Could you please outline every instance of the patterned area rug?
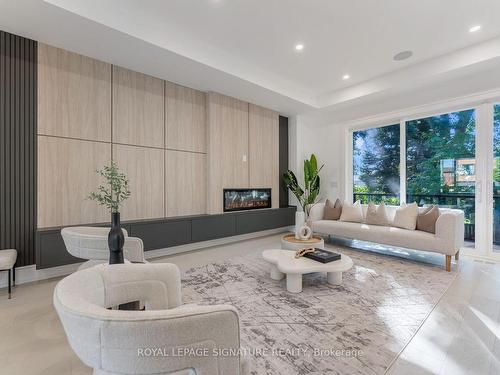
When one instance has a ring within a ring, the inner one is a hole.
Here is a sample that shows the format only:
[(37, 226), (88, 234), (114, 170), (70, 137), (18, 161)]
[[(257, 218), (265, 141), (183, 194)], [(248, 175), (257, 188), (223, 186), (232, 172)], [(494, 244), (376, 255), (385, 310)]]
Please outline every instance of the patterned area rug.
[(230, 304), (238, 308), (240, 319), (241, 341), (250, 359), (252, 374), (319, 374), (383, 374), (397, 355), (414, 334), (455, 278), (456, 274), (446, 272), (440, 268), (397, 258), (337, 247), (336, 250), (348, 255), (353, 259), (355, 265), (350, 271), (345, 272), (342, 286), (327, 285), (325, 274), (309, 274), (303, 276), (303, 293), (293, 294), (286, 291), (285, 280), (275, 281), (269, 277), (270, 265), (258, 255), (231, 258), (226, 261), (192, 269), (184, 273), (182, 282), (184, 303), (215, 304)]

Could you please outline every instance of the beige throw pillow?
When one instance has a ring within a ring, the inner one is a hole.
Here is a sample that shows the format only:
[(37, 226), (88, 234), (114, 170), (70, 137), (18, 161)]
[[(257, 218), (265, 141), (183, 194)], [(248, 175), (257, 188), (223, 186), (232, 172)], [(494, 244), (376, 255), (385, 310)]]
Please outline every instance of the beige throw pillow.
[(370, 202), (367, 208), (366, 217), (365, 223), (372, 225), (378, 225), (385, 226), (389, 225), (389, 220), (387, 215), (386, 208), (383, 201), (378, 207), (372, 202)]
[(363, 214), (362, 207), (360, 201), (356, 201), (354, 204), (348, 203), (350, 202), (345, 202), (342, 208), (342, 212), (340, 217), (340, 221), (349, 222), (355, 222), (362, 223), (363, 221)]
[(417, 221), (416, 229), (419, 230), (435, 234), (436, 222), (440, 215), (439, 207), (435, 205), (430, 205), (432, 206), (427, 207), (421, 212), (418, 214)]
[(335, 203), (333, 204), (328, 198), (325, 203), (324, 213), (323, 218), (325, 220), (339, 220), (342, 210), (342, 205), (340, 200), (336, 199)]
[(403, 205), (397, 209), (394, 217), (393, 226), (405, 229), (411, 230), (415, 230), (418, 214), (418, 207), (416, 203), (413, 203), (408, 205)]

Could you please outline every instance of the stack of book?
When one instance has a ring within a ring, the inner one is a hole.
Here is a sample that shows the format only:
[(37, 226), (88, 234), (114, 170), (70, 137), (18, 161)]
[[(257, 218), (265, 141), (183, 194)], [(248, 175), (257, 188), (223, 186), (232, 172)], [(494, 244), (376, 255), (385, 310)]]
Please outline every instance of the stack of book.
[(323, 263), (327, 263), (341, 259), (341, 254), (317, 248), (316, 249), (315, 247), (314, 252), (308, 252), (303, 255), (304, 257)]

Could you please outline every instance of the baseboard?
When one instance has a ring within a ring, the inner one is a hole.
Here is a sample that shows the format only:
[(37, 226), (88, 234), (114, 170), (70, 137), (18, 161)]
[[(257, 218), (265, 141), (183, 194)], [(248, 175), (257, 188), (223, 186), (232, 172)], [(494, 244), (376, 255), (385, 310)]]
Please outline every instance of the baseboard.
[(500, 263), (500, 259), (495, 257), (496, 258), (481, 255), (473, 254), (469, 252), (465, 253), (465, 252), (461, 250), (460, 255), (460, 257), (466, 257), (479, 261), (492, 264), (493, 263)]
[[(62, 266), (43, 269), (36, 269), (36, 265), (32, 265), (20, 267), (16, 267), (16, 285), (38, 281), (67, 275), (72, 273), (77, 270), (81, 263), (76, 263)], [(7, 287), (8, 277), (8, 273), (3, 271), (0, 275), (0, 288)]]
[[(205, 248), (227, 244), (250, 239), (267, 236), (292, 230), (292, 225), (287, 227), (277, 228), (263, 231), (206, 241), (194, 243), (161, 249), (147, 251), (145, 254), (146, 259), (152, 259), (180, 253), (198, 250)], [(36, 269), (36, 265), (25, 266), (16, 268), (16, 285), (32, 282), (44, 280), (52, 278), (64, 276), (75, 272), (82, 263), (75, 263), (67, 265), (42, 269)], [(7, 271), (0, 273), (0, 288), (7, 287), (8, 275)]]

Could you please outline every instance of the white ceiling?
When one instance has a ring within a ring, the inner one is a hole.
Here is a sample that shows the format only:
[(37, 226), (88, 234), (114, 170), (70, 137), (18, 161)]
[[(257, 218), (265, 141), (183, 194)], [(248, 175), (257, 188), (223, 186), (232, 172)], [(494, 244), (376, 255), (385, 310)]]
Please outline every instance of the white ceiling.
[[(401, 91), (410, 92), (412, 86), (421, 90), (422, 82), (431, 86), (436, 82), (455, 81), (474, 72), (496, 71), (491, 67), (500, 66), (500, 23), (496, 19), (500, 13), (500, 0), (420, 0), (416, 1), (384, 0), (152, 0), (145, 1), (129, 0), (0, 0), (0, 28), (104, 60), (200, 89), (217, 91), (271, 107), (285, 114), (295, 114), (319, 110), (335, 111)], [(393, 55), (403, 50), (412, 50), (415, 55), (402, 63), (393, 61)], [(480, 23), (482, 30), (476, 33), (469, 33), (469, 27)], [(294, 47), (298, 43), (304, 44), (304, 50), (298, 53)], [(341, 80), (344, 74), (350, 74), (351, 80)], [(489, 69), (477, 69), (485, 65)]]

